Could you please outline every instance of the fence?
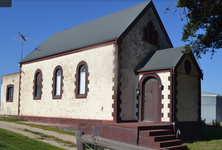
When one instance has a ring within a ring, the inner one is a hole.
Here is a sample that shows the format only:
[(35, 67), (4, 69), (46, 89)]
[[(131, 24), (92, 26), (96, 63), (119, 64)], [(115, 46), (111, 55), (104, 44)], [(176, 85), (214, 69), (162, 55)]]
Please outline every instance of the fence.
[[(82, 132), (76, 132), (76, 134), (77, 150), (85, 150), (85, 145), (88, 146), (87, 143), (90, 144), (114, 150), (154, 150), (156, 149), (147, 148), (134, 145), (123, 143), (107, 139), (96, 136), (88, 135), (84, 135), (84, 133)], [(90, 147), (89, 148), (92, 150)]]

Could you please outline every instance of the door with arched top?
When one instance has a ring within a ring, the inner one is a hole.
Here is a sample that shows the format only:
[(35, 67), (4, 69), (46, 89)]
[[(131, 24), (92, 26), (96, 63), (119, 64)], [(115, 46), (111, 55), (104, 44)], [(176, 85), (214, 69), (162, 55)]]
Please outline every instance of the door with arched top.
[(143, 117), (143, 121), (148, 122), (158, 122), (158, 92), (159, 88), (158, 87), (158, 83), (156, 79), (154, 78), (149, 78), (145, 83), (143, 87), (143, 101), (142, 99), (143, 105), (143, 111), (142, 115)]

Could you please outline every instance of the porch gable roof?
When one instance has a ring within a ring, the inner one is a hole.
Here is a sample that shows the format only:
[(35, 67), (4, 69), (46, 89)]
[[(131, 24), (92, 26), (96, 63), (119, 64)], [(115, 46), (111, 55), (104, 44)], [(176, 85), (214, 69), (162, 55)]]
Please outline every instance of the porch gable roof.
[(135, 71), (139, 73), (142, 72), (154, 71), (161, 70), (173, 69), (178, 63), (184, 54), (184, 53), (180, 52), (184, 50), (184, 48), (182, 45), (181, 47), (171, 48), (154, 51), (149, 54), (137, 67)]

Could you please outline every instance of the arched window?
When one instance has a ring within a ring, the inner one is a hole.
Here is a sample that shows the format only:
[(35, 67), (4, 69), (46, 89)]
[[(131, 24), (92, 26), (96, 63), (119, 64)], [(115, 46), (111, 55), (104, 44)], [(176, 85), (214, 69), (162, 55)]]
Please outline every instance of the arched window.
[(60, 95), (61, 93), (61, 70), (57, 70), (56, 75), (56, 95)]
[(53, 99), (61, 99), (62, 95), (62, 91), (63, 81), (62, 83), (63, 79), (63, 71), (61, 66), (57, 66), (54, 70), (53, 77), (53, 83), (52, 87), (53, 87), (52, 95)]
[(147, 42), (156, 46), (160, 45), (159, 44), (158, 40), (159, 36), (157, 30), (156, 32), (155, 27), (152, 22), (153, 21), (149, 21), (147, 24), (147, 26), (143, 29), (144, 33), (143, 37), (143, 41)]
[(75, 81), (76, 86), (75, 95), (76, 93), (76, 98), (85, 98), (87, 97), (88, 89), (88, 82), (89, 84), (88, 77), (89, 73), (88, 72), (88, 66), (86, 62), (85, 61), (81, 61), (78, 65), (77, 67), (76, 74), (76, 83)]
[(41, 99), (42, 91), (42, 72), (39, 68), (35, 73), (34, 78), (34, 86), (33, 90), (34, 88), (33, 96), (34, 100)]
[(85, 86), (86, 72), (86, 68), (83, 64), (80, 68), (80, 76), (79, 89), (79, 94), (85, 94)]

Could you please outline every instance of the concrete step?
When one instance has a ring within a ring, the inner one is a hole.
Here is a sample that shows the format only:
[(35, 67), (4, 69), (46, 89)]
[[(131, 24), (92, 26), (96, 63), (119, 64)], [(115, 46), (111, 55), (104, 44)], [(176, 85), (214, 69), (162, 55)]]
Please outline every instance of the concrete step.
[(175, 139), (176, 140), (172, 140), (157, 142), (155, 142), (155, 146), (160, 147), (158, 148), (167, 147), (181, 145), (182, 144), (181, 140)]
[(139, 131), (139, 136), (147, 137), (148, 136), (156, 136), (163, 135), (172, 134), (172, 131), (168, 129), (157, 129), (155, 130), (143, 130)]
[(172, 134), (172, 131), (168, 129), (159, 129), (157, 130), (150, 130), (149, 132), (149, 136), (156, 136), (167, 135)]
[(170, 135), (165, 135), (153, 136), (149, 137), (155, 142), (157, 142), (164, 141), (177, 139), (175, 138), (177, 137), (173, 134), (168, 134)]
[(152, 126), (145, 126), (141, 127), (141, 126), (137, 128), (141, 131), (142, 130), (150, 130), (163, 129), (168, 129), (172, 130), (172, 128), (173, 130), (172, 125), (154, 125)]
[(171, 129), (162, 128), (164, 129), (157, 129), (143, 130), (139, 130), (139, 138), (138, 145), (145, 147), (151, 147), (163, 150), (188, 150), (187, 146), (185, 145), (180, 145), (182, 144), (182, 140), (176, 139), (175, 133), (174, 135)]

